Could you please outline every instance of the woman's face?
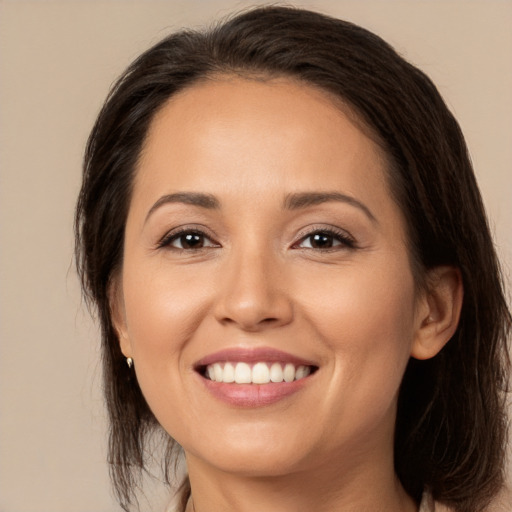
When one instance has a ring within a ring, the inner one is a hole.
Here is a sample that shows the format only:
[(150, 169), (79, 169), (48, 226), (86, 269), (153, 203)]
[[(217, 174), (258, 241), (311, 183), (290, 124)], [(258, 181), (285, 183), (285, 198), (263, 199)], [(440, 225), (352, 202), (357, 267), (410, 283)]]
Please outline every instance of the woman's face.
[(126, 228), (123, 269), (116, 287), (115, 317), (124, 354), (133, 358), (138, 381), (149, 406), (164, 429), (184, 447), (189, 463), (251, 475), (277, 475), (333, 464), (361, 465), (391, 456), (398, 388), (418, 330), (417, 298), (406, 245), (404, 220), (387, 187), (385, 159), (377, 145), (323, 92), (285, 79), (262, 81), (228, 78), (196, 84), (172, 98), (152, 121), (136, 176)]

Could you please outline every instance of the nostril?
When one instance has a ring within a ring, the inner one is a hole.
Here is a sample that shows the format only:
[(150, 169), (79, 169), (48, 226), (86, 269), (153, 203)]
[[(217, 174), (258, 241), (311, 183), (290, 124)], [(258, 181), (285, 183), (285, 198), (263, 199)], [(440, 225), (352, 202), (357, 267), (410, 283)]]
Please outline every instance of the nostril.
[(256, 332), (260, 330), (265, 327), (271, 327), (276, 326), (283, 323), (278, 317), (273, 317), (259, 318), (255, 315), (244, 314), (246, 315), (240, 315), (226, 316), (220, 319), (221, 323), (226, 325), (233, 324), (239, 325), (244, 331), (251, 332)]
[(270, 318), (266, 318), (261, 321), (263, 322), (270, 323), (278, 321), (278, 318), (272, 317), (268, 317)]
[[(288, 295), (287, 288), (278, 284), (278, 276), (271, 276), (269, 266), (262, 263), (262, 257), (251, 254), (244, 254), (243, 261), (234, 264), (230, 269), (230, 274), (223, 285), (219, 288), (213, 312), (218, 321), (226, 325), (231, 324), (236, 325), (246, 331), (257, 331), (263, 328), (275, 327), (289, 323), (293, 315), (292, 301)], [(258, 260), (253, 262), (254, 257)]]

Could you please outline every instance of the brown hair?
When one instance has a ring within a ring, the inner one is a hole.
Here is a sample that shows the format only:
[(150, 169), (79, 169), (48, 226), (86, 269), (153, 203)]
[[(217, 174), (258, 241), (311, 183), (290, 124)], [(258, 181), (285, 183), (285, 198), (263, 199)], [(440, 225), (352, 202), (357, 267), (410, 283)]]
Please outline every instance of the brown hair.
[[(435, 498), (462, 512), (480, 511), (498, 491), (503, 482), (506, 435), (505, 393), (508, 373), (507, 339), (511, 324), (498, 263), (483, 206), (461, 130), (429, 78), (397, 54), (388, 44), (371, 32), (350, 23), (305, 10), (281, 7), (265, 7), (247, 11), (205, 32), (184, 31), (171, 35), (140, 56), (124, 73), (109, 94), (90, 135), (85, 154), (83, 182), (76, 211), (76, 259), (86, 298), (97, 307), (102, 330), (105, 397), (110, 419), (109, 459), (114, 488), (125, 511), (130, 507), (137, 475), (145, 467), (144, 442), (157, 423), (121, 353), (109, 310), (108, 287), (115, 272), (122, 266), (123, 238), (135, 169), (148, 128), (155, 114), (173, 94), (211, 75), (235, 73), (245, 75), (288, 76), (328, 91), (350, 106), (378, 137), (391, 162), (389, 171), (392, 190), (407, 220), (411, 258), (416, 278), (420, 284), (427, 269), (440, 265), (453, 265), (461, 270), (465, 293), (459, 325), (454, 337), (434, 359), (424, 361), (410, 360), (404, 377), (399, 398), (395, 442), (395, 468), (406, 491), (418, 501), (424, 488), (429, 488)], [(163, 458), (168, 477), (173, 443), (171, 439)]]

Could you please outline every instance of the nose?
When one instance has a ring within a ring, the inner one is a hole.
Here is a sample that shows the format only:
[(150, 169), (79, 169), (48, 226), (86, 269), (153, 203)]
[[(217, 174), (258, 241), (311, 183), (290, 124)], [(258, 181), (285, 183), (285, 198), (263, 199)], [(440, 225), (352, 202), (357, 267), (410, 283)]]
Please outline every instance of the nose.
[(221, 281), (215, 307), (215, 316), (220, 323), (234, 325), (243, 330), (256, 332), (270, 328), (284, 326), (291, 322), (293, 318), (293, 306), (290, 292), (285, 273), (279, 258), (263, 251), (254, 250), (234, 255), (225, 262), (224, 271), (220, 273)]

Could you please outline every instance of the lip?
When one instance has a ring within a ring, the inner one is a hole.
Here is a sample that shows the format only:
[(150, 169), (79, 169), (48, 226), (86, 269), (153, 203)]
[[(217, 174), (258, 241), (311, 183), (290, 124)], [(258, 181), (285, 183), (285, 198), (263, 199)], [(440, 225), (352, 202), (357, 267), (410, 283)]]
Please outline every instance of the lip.
[(266, 406), (276, 403), (300, 391), (310, 380), (314, 376), (310, 376), (288, 383), (250, 384), (231, 384), (215, 382), (199, 376), (207, 390), (216, 398), (232, 406), (244, 408), (254, 408)]
[(212, 364), (222, 362), (244, 362), (248, 363), (265, 362), (272, 362), (291, 363), (297, 366), (301, 365), (308, 366), (319, 366), (316, 363), (279, 350), (268, 347), (259, 347), (255, 348), (231, 348), (219, 351), (206, 356), (195, 363), (193, 368), (197, 369)]
[(315, 372), (301, 379), (290, 382), (259, 384), (240, 384), (216, 382), (204, 377), (203, 372), (204, 368), (211, 364), (223, 362), (243, 362), (247, 363), (268, 362), (292, 363), (296, 366), (303, 365), (318, 369), (318, 365), (313, 362), (282, 351), (267, 347), (259, 347), (257, 348), (233, 348), (222, 350), (206, 356), (195, 363), (194, 368), (198, 377), (208, 392), (221, 401), (235, 407), (248, 408), (264, 407), (278, 402), (300, 391), (311, 382)]

